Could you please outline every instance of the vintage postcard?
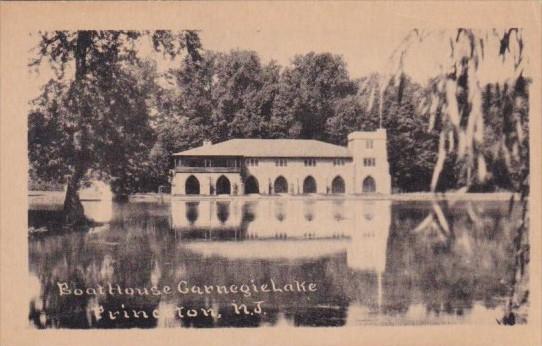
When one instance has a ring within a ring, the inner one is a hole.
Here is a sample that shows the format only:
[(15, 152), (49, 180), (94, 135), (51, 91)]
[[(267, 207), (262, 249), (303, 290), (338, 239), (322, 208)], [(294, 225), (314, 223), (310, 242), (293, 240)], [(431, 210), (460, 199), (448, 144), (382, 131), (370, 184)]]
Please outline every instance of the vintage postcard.
[(14, 2), (1, 4), (1, 102), (2, 108), (1, 177), (1, 345), (178, 345), (182, 344), (253, 345), (536, 345), (541, 342), (540, 265), (541, 41), (541, 2), (189, 2)]

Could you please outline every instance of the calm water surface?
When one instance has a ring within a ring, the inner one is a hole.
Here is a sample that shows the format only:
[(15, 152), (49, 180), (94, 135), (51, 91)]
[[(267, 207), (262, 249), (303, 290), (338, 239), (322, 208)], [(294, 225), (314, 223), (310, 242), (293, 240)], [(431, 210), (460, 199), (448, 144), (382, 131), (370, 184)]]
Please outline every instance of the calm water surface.
[[(30, 300), (29, 323), (38, 328), (214, 327), (387, 325), (436, 324), (494, 324), (502, 315), (502, 305), (508, 292), (513, 262), (511, 244), (516, 213), (509, 214), (507, 202), (469, 201), (443, 202), (402, 202), (381, 200), (293, 198), (175, 200), (168, 202), (132, 202), (120, 204), (85, 201), (85, 209), (89, 216), (104, 223), (85, 232), (75, 232), (29, 238), (29, 261), (33, 294)], [(29, 225), (54, 229), (55, 206), (30, 204)]]

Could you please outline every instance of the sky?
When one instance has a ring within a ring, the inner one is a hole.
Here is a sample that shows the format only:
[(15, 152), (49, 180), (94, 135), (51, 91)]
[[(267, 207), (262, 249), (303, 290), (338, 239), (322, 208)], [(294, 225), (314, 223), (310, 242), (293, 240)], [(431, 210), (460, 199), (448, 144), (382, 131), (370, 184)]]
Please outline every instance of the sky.
[(283, 66), (288, 65), (295, 55), (311, 52), (329, 52), (343, 56), (347, 64), (350, 75), (355, 78), (374, 72), (382, 70), (386, 61), (400, 41), (409, 32), (405, 30), (391, 30), (384, 32), (375, 33), (367, 27), (367, 23), (362, 23), (354, 30), (348, 30), (337, 23), (333, 25), (299, 25), (294, 27), (257, 25), (246, 27), (233, 26), (222, 30), (201, 30), (200, 36), (204, 48), (220, 51), (228, 51), (232, 49), (244, 49), (257, 51), (264, 62), (274, 60)]
[[(225, 3), (212, 4), (202, 3), (188, 11), (174, 12), (160, 12), (160, 20), (166, 23), (177, 23), (175, 29), (194, 29), (198, 31), (204, 49), (227, 52), (233, 49), (256, 50), (264, 63), (274, 60), (283, 66), (289, 65), (295, 55), (311, 52), (329, 52), (343, 56), (351, 78), (358, 78), (374, 72), (384, 73), (393, 72), (389, 58), (405, 37), (416, 27), (443, 29), (442, 19), (432, 19), (430, 11), (422, 15), (420, 8), (397, 7), (390, 3), (384, 3), (380, 6), (370, 6), (357, 3), (319, 3), (267, 3), (266, 7), (253, 4), (236, 6)], [(421, 46), (411, 50), (405, 64), (405, 70), (415, 81), (423, 83), (429, 78), (449, 68), (447, 61), (450, 49), (448, 36), (434, 35)], [(31, 94), (37, 96), (41, 85), (52, 75), (45, 66), (38, 74), (31, 74)], [(497, 71), (505, 71), (504, 75), (509, 75), (509, 71), (503, 70), (498, 61), (493, 61), (487, 65), (485, 76), (494, 77)], [(171, 66), (178, 66), (178, 62), (161, 61), (158, 55), (152, 54), (162, 71)], [(29, 41), (32, 47), (37, 44), (38, 36), (33, 34)], [(489, 57), (498, 58), (498, 54), (490, 54)], [(151, 48), (141, 50), (151, 53)], [(498, 46), (491, 49), (498, 52)], [(144, 18), (152, 17), (152, 12)], [(141, 20), (134, 16), (133, 21)]]
[[(374, 16), (357, 12), (346, 17), (343, 7), (330, 6), (327, 11), (328, 15), (322, 17), (322, 10), (309, 6), (301, 7), (293, 5), (290, 9), (283, 4), (279, 11), (274, 9), (269, 15), (260, 13), (256, 14), (250, 12), (258, 8), (246, 8), (246, 13), (236, 11), (237, 18), (226, 11), (213, 11), (212, 16), (200, 17), (195, 25), (186, 20), (187, 25), (181, 29), (197, 29), (204, 49), (226, 52), (235, 49), (256, 50), (264, 63), (274, 60), (283, 66), (288, 65), (296, 54), (302, 54), (310, 52), (329, 52), (343, 56), (351, 77), (356, 78), (382, 70), (388, 57), (401, 40), (408, 32), (408, 28), (378, 23)], [(33, 94), (39, 93), (39, 88), (52, 74), (43, 66), (38, 73), (31, 76), (33, 86), (37, 89)], [(29, 41), (33, 47), (37, 44), (38, 36), (34, 33)], [(172, 63), (157, 61), (163, 70)]]

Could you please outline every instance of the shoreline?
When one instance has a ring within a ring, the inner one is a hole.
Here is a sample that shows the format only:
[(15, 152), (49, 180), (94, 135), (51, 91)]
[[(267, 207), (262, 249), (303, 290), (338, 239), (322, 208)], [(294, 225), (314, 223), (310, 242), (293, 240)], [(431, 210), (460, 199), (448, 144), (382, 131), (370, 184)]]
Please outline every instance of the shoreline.
[[(280, 194), (282, 195), (239, 195), (235, 196), (229, 195), (212, 196), (202, 195), (189, 196), (153, 193), (138, 193), (129, 196), (129, 201), (152, 201), (169, 202), (172, 200), (234, 200), (285, 199), (293, 200), (300, 199), (327, 200), (380, 200), (403, 201), (426, 201), (451, 200), (466, 200), (497, 201), (510, 200), (513, 195), (515, 200), (519, 200), (521, 196), (517, 193), (507, 192), (475, 193), (452, 192), (446, 193), (414, 192), (410, 193), (401, 193), (386, 195), (379, 194), (369, 195), (332, 195), (320, 194), (298, 195)], [(29, 191), (27, 195), (29, 203), (34, 204), (52, 204), (63, 203), (64, 195), (64, 191)], [(99, 198), (95, 199), (82, 199), (83, 202), (102, 201)]]

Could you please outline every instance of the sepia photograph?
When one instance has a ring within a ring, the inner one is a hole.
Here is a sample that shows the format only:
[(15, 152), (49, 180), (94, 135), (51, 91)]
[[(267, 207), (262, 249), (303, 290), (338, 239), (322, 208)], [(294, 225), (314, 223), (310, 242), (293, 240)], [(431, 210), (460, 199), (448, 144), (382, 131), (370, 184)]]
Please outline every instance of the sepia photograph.
[(24, 32), (26, 55), (16, 57), (26, 69), (25, 112), (17, 115), (27, 126), (21, 130), (26, 155), (24, 205), (27, 227), (16, 232), (24, 235), (26, 266), (18, 269), (24, 277), (25, 330), (142, 329), (256, 330), (380, 328), (471, 327), (513, 329), (532, 325), (533, 304), (532, 231), (539, 239), (539, 229), (532, 230), (533, 206), (532, 174), (533, 148), (532, 99), (540, 101), (539, 89), (540, 29), (533, 34), (520, 25), (377, 25), (377, 18), (346, 14), (343, 25), (337, 11), (311, 10), (311, 3), (295, 3), (308, 9), (306, 19), (266, 20), (250, 11), (232, 12), (231, 21), (213, 21), (212, 26), (181, 22), (175, 27), (155, 25), (139, 28), (128, 25), (71, 27), (52, 22)]

